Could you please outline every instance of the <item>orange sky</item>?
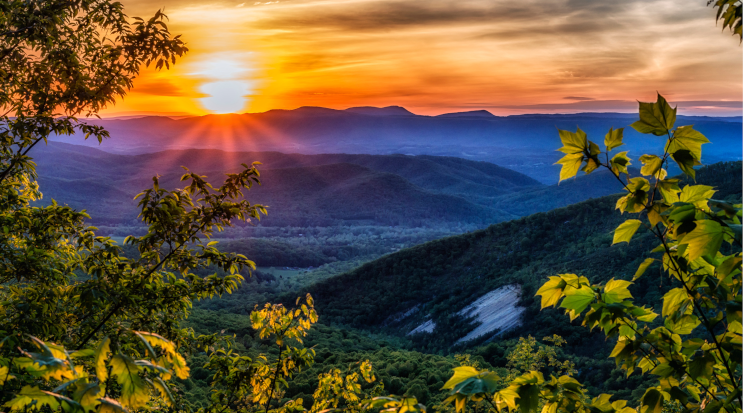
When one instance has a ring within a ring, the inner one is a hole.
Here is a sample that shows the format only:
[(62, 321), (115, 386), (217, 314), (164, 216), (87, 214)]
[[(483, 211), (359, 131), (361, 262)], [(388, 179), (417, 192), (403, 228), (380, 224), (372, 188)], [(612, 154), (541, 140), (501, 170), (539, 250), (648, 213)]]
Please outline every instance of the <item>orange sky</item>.
[(634, 111), (637, 100), (654, 100), (656, 90), (678, 104), (682, 113), (741, 115), (742, 51), (737, 39), (715, 25), (713, 9), (703, 0), (465, 0), (291, 0), (206, 2), (194, 0), (124, 1), (128, 15), (149, 17), (161, 6), (170, 17), (170, 31), (182, 34), (191, 51), (168, 71), (144, 70), (127, 97), (103, 113), (110, 116), (145, 113), (190, 114), (260, 112), (272, 109), (290, 109), (307, 105), (341, 109), (353, 106), (403, 106), (420, 115), (486, 108), (496, 114), (598, 111)]

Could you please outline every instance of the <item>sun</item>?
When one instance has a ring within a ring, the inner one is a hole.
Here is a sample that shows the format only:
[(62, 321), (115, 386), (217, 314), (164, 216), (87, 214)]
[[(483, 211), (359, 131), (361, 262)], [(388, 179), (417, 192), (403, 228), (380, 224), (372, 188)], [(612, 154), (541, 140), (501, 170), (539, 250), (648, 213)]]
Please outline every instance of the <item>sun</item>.
[(223, 81), (211, 82), (202, 84), (199, 90), (209, 96), (199, 99), (201, 105), (210, 112), (219, 114), (230, 113), (238, 113), (244, 109), (248, 101), (247, 96), (250, 92), (250, 88), (248, 82), (239, 80), (227, 80)]
[(190, 74), (202, 79), (199, 91), (207, 96), (198, 98), (200, 105), (210, 112), (218, 114), (231, 113), (237, 113), (243, 110), (249, 102), (248, 98), (253, 89), (251, 80), (246, 79), (252, 71), (243, 61), (227, 58), (217, 55), (205, 56), (205, 58), (196, 64), (197, 69)]

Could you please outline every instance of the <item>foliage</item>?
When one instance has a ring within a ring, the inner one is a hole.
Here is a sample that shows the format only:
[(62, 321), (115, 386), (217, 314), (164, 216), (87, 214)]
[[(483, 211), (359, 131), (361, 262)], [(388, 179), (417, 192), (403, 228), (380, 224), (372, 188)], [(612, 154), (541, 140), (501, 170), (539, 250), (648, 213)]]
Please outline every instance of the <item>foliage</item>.
[[(256, 167), (245, 165), (216, 188), (188, 169), (181, 179), (187, 187), (170, 191), (159, 187), (158, 177), (153, 178), (153, 187), (139, 194), (139, 215), (148, 232), (140, 237), (130, 236), (124, 242), (138, 254), (127, 258), (109, 237), (96, 236), (95, 228), (84, 225), (88, 215), (53, 202), (44, 208), (30, 205), (41, 196), (29, 150), (52, 134), (67, 135), (80, 131), (101, 140), (109, 135), (104, 129), (78, 121), (75, 116), (94, 114), (127, 92), (142, 65), (168, 66), (187, 50), (178, 36), (171, 36), (164, 21), (167, 17), (158, 11), (150, 20), (128, 19), (121, 4), (103, 0), (81, 0), (65, 2), (31, 1), (5, 1), (0, 6), (0, 74), (3, 83), (0, 105), (7, 110), (0, 120), (0, 260), (0, 367), (2, 375), (0, 403), (11, 410), (55, 409), (111, 412), (143, 408), (153, 403), (171, 404), (174, 400), (167, 384), (174, 376), (182, 380), (190, 375), (182, 352), (194, 343), (209, 343), (214, 337), (196, 337), (178, 325), (188, 314), (193, 301), (232, 291), (242, 279), (238, 271), (255, 266), (242, 255), (221, 253), (210, 243), (201, 242), (236, 221), (257, 218), (264, 209), (243, 199), (243, 190), (259, 180)], [(198, 277), (190, 271), (213, 265), (228, 275)]]
[(743, 9), (743, 5), (740, 1), (732, 0), (709, 0), (707, 4), (709, 5), (714, 3), (713, 7), (717, 8), (716, 21), (722, 20), (723, 30), (729, 28), (734, 35), (738, 35), (743, 42), (743, 27), (742, 23)]
[[(624, 168), (630, 161), (624, 152), (609, 158), (609, 151), (622, 145), (621, 132), (611, 131), (605, 137), (605, 153), (582, 132), (560, 131), (563, 153), (561, 179), (571, 178), (580, 170), (590, 173), (601, 167), (611, 170), (628, 194), (617, 200), (616, 207), (622, 212), (637, 213), (642, 220), (627, 220), (615, 230), (614, 243), (629, 241), (641, 224), (659, 243), (635, 274), (633, 280), (642, 277), (648, 267), (657, 262), (676, 286), (664, 295), (661, 317), (651, 308), (636, 305), (629, 290), (633, 282), (612, 279), (605, 283), (593, 284), (585, 277), (572, 274), (553, 275), (538, 291), (542, 308), (560, 305), (572, 319), (582, 317), (584, 327), (598, 328), (617, 343), (610, 356), (628, 377), (637, 371), (657, 376), (656, 385), (646, 388), (640, 404), (641, 413), (660, 413), (665, 406), (683, 411), (741, 411), (741, 206), (712, 199), (715, 189), (702, 185), (679, 186), (679, 179), (667, 179), (667, 165), (671, 159), (691, 178), (695, 177), (694, 167), (701, 162), (701, 146), (708, 140), (690, 126), (675, 127), (675, 110), (659, 95), (656, 103), (640, 103), (640, 120), (631, 125), (639, 132), (667, 137), (663, 156), (643, 155), (643, 177), (632, 178)], [(541, 403), (545, 412), (611, 411), (630, 412), (626, 399), (610, 402), (611, 395), (605, 393), (590, 400), (584, 387), (568, 373), (547, 378), (539, 370), (531, 370), (516, 378), (504, 389), (498, 390), (496, 373), (472, 369), (456, 373), (446, 385), (459, 411), (469, 402), (487, 401), (498, 412), (504, 409), (534, 412)]]

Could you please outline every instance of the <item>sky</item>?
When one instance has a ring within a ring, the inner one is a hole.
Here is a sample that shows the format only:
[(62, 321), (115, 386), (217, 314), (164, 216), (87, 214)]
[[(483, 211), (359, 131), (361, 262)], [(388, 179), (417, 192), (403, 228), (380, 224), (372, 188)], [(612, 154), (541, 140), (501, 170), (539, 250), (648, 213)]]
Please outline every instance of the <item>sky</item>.
[(416, 114), (427, 115), (485, 109), (497, 115), (530, 113), (635, 112), (639, 101), (654, 101), (658, 91), (685, 114), (740, 116), (743, 87), (743, 50), (737, 39), (714, 22), (715, 10), (704, 0), (440, 0), (272, 0), (268, 1), (124, 0), (127, 15), (149, 17), (162, 7), (168, 16), (171, 33), (181, 34), (190, 51), (169, 70), (146, 69), (140, 74), (128, 96), (103, 112), (105, 117), (142, 114), (191, 115), (256, 112), (312, 106), (340, 109), (357, 106), (402, 106)]

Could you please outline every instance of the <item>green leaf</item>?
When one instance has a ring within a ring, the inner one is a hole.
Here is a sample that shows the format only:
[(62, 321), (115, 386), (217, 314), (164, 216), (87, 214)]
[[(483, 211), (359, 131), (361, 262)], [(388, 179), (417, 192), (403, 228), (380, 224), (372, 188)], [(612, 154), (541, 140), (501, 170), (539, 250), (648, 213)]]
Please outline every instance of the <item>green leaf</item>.
[(645, 272), (653, 263), (657, 261), (656, 259), (651, 258), (647, 258), (641, 263), (633, 277), (633, 281), (641, 277)]
[(679, 192), (681, 191), (678, 185), (679, 179), (666, 179), (658, 182), (658, 189), (662, 196), (665, 202), (669, 205), (679, 201)]
[(95, 411), (97, 406), (101, 403), (100, 399), (105, 393), (103, 388), (98, 383), (94, 382), (92, 383), (88, 383), (77, 390), (74, 394), (74, 399), (78, 401), (85, 412), (91, 411)]
[(665, 378), (671, 375), (675, 372), (674, 368), (667, 362), (660, 362), (656, 367), (651, 370), (651, 374), (657, 375), (661, 377), (661, 378)]
[(713, 367), (716, 363), (716, 360), (713, 354), (709, 351), (705, 351), (704, 353), (697, 356), (692, 361), (688, 363), (688, 372), (691, 377), (697, 380), (711, 378), (713, 374)]
[(630, 219), (621, 224), (617, 228), (614, 233), (613, 241), (612, 245), (622, 242), (626, 242), (629, 243), (632, 237), (636, 232), (642, 223), (641, 221), (634, 219)]
[(648, 192), (650, 189), (650, 185), (648, 180), (642, 177), (628, 179), (625, 189), (630, 193), (624, 197), (621, 198), (617, 201), (616, 208), (623, 212), (639, 212), (643, 211), (648, 200)]
[(548, 281), (539, 288), (535, 295), (541, 296), (541, 308), (543, 309), (547, 307), (556, 305), (560, 298), (562, 297), (563, 289), (566, 285), (566, 282), (560, 277), (550, 276)]
[(109, 337), (105, 337), (98, 346), (95, 351), (94, 358), (94, 363), (97, 379), (102, 383), (106, 381), (108, 377), (108, 372), (106, 366), (106, 360), (110, 351), (110, 341)]
[(719, 250), (722, 244), (724, 236), (724, 232), (723, 228), (718, 222), (710, 220), (698, 220), (694, 229), (683, 237), (678, 245), (686, 245), (686, 256), (689, 261), (693, 261), (702, 256), (714, 256)]
[(582, 286), (578, 289), (572, 288), (567, 288), (565, 291), (565, 297), (560, 306), (562, 308), (575, 311), (576, 315), (585, 310), (595, 298), (595, 293), (589, 286)]
[(628, 171), (627, 167), (631, 164), (630, 160), (627, 156), (628, 151), (623, 151), (625, 152), (620, 152), (614, 155), (610, 161), (610, 166), (612, 170), (615, 174), (623, 173), (628, 175)]
[(473, 367), (469, 366), (461, 366), (453, 369), (454, 373), (452, 377), (445, 383), (442, 389), (453, 389), (457, 385), (466, 380), (472, 377), (477, 376), (480, 372)]
[(700, 325), (700, 321), (697, 317), (693, 315), (688, 314), (682, 316), (675, 320), (671, 317), (667, 317), (664, 321), (664, 325), (674, 334), (685, 335), (691, 334), (694, 329)]
[(703, 134), (693, 129), (693, 126), (689, 125), (690, 126), (683, 126), (676, 129), (671, 139), (667, 142), (665, 150), (669, 153), (673, 154), (681, 150), (688, 151), (692, 158), (699, 162), (702, 157), (702, 145), (710, 142)]
[(694, 167), (702, 164), (701, 162), (695, 158), (693, 156), (688, 150), (678, 150), (675, 152), (670, 154), (671, 157), (678, 165), (681, 170), (688, 176), (695, 179), (695, 172)]
[(108, 398), (104, 397), (99, 399), (100, 402), (97, 413), (129, 413), (120, 403), (115, 400)]
[(643, 163), (643, 167), (641, 169), (641, 174), (647, 176), (655, 176), (656, 174), (661, 168), (663, 160), (657, 156), (653, 155), (643, 155), (638, 159)]
[(679, 310), (681, 306), (689, 302), (690, 302), (689, 298), (684, 288), (676, 288), (667, 292), (663, 297), (662, 317), (667, 317), (675, 313)]
[(663, 409), (663, 401), (664, 399), (660, 391), (654, 388), (648, 388), (642, 397), (641, 402), (641, 406), (640, 413), (661, 413)]
[(134, 409), (140, 408), (145, 406), (150, 398), (147, 383), (139, 376), (140, 368), (130, 357), (120, 354), (116, 354), (111, 360), (109, 364), (112, 368), (111, 375), (116, 377), (117, 381), (121, 388), (121, 401), (124, 406)]
[(705, 202), (711, 198), (716, 192), (713, 187), (704, 185), (686, 185), (681, 191), (679, 195), (679, 202), (691, 203), (695, 204), (699, 202)]
[(537, 411), (539, 404), (540, 399), (539, 396), (540, 389), (539, 386), (532, 384), (528, 384), (526, 385), (522, 385), (517, 392), (518, 396), (519, 394), (518, 405), (521, 412), (526, 413), (533, 413)]
[(587, 135), (578, 127), (577, 132), (573, 132), (557, 129), (563, 146), (558, 150), (566, 154), (574, 154), (579, 153), (581, 154), (588, 149)]
[(607, 282), (604, 288), (604, 299), (607, 304), (610, 304), (620, 302), (628, 298), (632, 298), (632, 296), (628, 289), (628, 288), (632, 283), (628, 281), (620, 280), (616, 280), (612, 278), (611, 280)]
[(556, 163), (562, 165), (560, 173), (559, 181), (575, 177), (580, 168), (583, 161), (583, 155), (579, 153), (577, 154), (570, 154), (566, 155), (562, 158)]
[(605, 141), (606, 151), (608, 152), (620, 146), (624, 145), (623, 140), (623, 129), (625, 128), (620, 128), (615, 130), (611, 128), (605, 137)]
[(631, 125), (638, 132), (646, 134), (651, 133), (657, 136), (665, 135), (673, 128), (676, 118), (676, 108), (672, 108), (662, 96), (658, 94), (656, 103), (639, 102), (639, 115), (640, 119)]
[(47, 406), (53, 411), (58, 409), (62, 404), (67, 410), (70, 406), (81, 407), (78, 403), (73, 400), (59, 394), (39, 389), (38, 387), (32, 387), (27, 385), (23, 387), (19, 393), (17, 393), (13, 399), (5, 403), (4, 406), (8, 407), (12, 410), (21, 410), (25, 411), (31, 408), (38, 411), (40, 407)]

